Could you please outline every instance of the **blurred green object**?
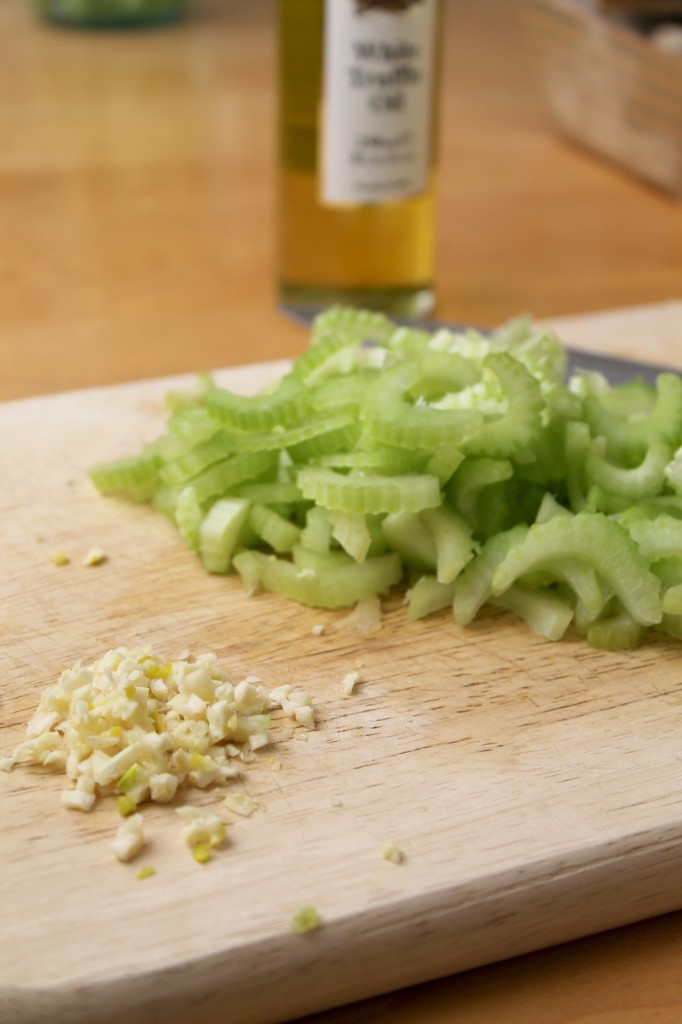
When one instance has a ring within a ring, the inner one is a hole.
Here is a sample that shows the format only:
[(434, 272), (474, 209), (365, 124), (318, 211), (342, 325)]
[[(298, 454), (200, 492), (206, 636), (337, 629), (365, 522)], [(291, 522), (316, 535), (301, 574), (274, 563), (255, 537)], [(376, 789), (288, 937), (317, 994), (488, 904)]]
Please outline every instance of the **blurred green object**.
[(92, 27), (136, 26), (167, 22), (177, 20), (182, 14), (186, 5), (186, 0), (34, 0), (35, 7), (46, 19), (67, 24)]

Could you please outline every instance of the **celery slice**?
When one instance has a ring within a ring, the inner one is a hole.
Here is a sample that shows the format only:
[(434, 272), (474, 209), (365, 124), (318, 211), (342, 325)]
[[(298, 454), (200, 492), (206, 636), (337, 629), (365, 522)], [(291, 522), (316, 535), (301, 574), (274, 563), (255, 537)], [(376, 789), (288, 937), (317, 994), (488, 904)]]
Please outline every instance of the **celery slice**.
[(493, 583), (494, 593), (501, 594), (525, 573), (549, 565), (557, 559), (573, 558), (588, 565), (611, 586), (633, 618), (644, 626), (660, 622), (662, 614), (659, 582), (649, 569), (648, 564), (631, 538), (621, 526), (598, 513), (580, 513), (572, 518), (557, 516), (544, 523), (531, 525), (523, 541), (509, 552), (495, 573)]
[(331, 544), (331, 538), (332, 526), (328, 510), (321, 507), (314, 506), (307, 511), (305, 525), (301, 533), (300, 541), (303, 546), (319, 553), (329, 552)]
[(452, 606), (454, 595), (454, 583), (441, 583), (433, 575), (423, 575), (410, 589), (408, 593), (408, 618), (412, 620), (420, 619), (441, 610)]
[(143, 489), (148, 491), (150, 499), (157, 482), (161, 460), (156, 452), (150, 451), (136, 456), (120, 458), (109, 462), (96, 464), (90, 468), (89, 475), (93, 483), (102, 494), (109, 494), (132, 492), (141, 493)]
[(507, 411), (498, 418), (488, 421), (469, 439), (465, 438), (461, 446), (465, 454), (504, 459), (514, 455), (524, 447), (532, 444), (540, 431), (542, 402), (539, 385), (536, 380), (524, 366), (507, 353), (491, 353), (483, 362), (484, 367), (495, 375), (502, 386), (507, 402)]
[(585, 471), (589, 481), (608, 492), (631, 501), (656, 496), (663, 487), (665, 470), (670, 458), (670, 447), (663, 442), (656, 439), (651, 442), (645, 456), (638, 466), (631, 468), (616, 466), (608, 460), (606, 452), (607, 443), (605, 438), (601, 437), (592, 441), (587, 453)]
[(287, 482), (273, 481), (275, 482), (255, 483), (239, 486), (236, 495), (264, 505), (295, 505), (304, 501), (303, 494), (296, 484), (292, 482)]
[(439, 482), (436, 477), (424, 475), (407, 475), (399, 478), (384, 476), (343, 476), (335, 471), (316, 467), (304, 467), (298, 471), (297, 481), (305, 497), (331, 510), (355, 513), (374, 513), (400, 511), (415, 511), (439, 505), (441, 501)]
[(199, 535), (199, 551), (203, 566), (209, 573), (228, 573), (232, 560), (232, 556), (239, 541), (241, 532), (246, 523), (251, 503), (243, 499), (220, 499), (213, 505), (201, 524)]
[(448, 584), (453, 582), (472, 558), (477, 546), (472, 537), (472, 528), (466, 520), (452, 509), (443, 506), (438, 508), (423, 511), (420, 516), (434, 538), (436, 549), (436, 557), (437, 579), (439, 583)]
[(571, 421), (566, 424), (565, 440), (566, 480), (570, 509), (574, 512), (579, 512), (585, 507), (585, 464), (590, 445), (590, 431), (587, 423), (576, 421)]
[(367, 310), (341, 306), (333, 306), (316, 316), (313, 323), (311, 343), (315, 347), (331, 333), (339, 333), (346, 337), (354, 339), (357, 343), (371, 341), (381, 344), (387, 343), (395, 330), (395, 324), (384, 314)]
[(507, 531), (502, 532), (489, 539), (484, 545), (480, 553), (468, 564), (455, 582), (453, 609), (455, 620), (460, 626), (469, 625), (483, 605), (493, 596), (492, 582), (498, 568), (504, 561), (510, 551), (524, 540), (528, 531), (527, 527), (519, 525)]
[(678, 584), (669, 588), (664, 592), (662, 600), (662, 606), (664, 614), (682, 615), (682, 584)]
[(573, 618), (574, 610), (570, 602), (553, 592), (547, 591), (529, 591), (517, 586), (511, 586), (505, 593), (495, 598), (494, 603), (512, 612), (524, 621), (532, 632), (552, 641), (558, 641), (563, 637)]
[(652, 520), (646, 519), (641, 519), (628, 524), (627, 529), (630, 535), (637, 544), (641, 553), (650, 563), (661, 559), (679, 556), (682, 552), (682, 520), (663, 514)]
[(641, 645), (645, 634), (645, 628), (631, 616), (625, 608), (621, 608), (618, 612), (608, 617), (596, 621), (587, 629), (587, 640), (589, 645), (595, 648), (610, 651), (617, 651), (634, 649)]
[(206, 398), (206, 405), (210, 413), (223, 423), (237, 430), (265, 432), (270, 431), (277, 427), (288, 427), (299, 423), (311, 410), (310, 396), (301, 382), (290, 376), (282, 379), (274, 391), (254, 396), (238, 395), (225, 389), (217, 388), (208, 391)]
[(258, 537), (262, 540), (277, 553), (290, 553), (295, 545), (299, 540), (301, 531), (298, 527), (267, 506), (257, 503), (252, 505), (248, 519), (248, 523)]
[(425, 473), (436, 476), (439, 480), (441, 487), (446, 485), (465, 458), (464, 454), (456, 447), (447, 443), (439, 445), (423, 467)]
[(334, 608), (352, 605), (365, 598), (378, 593), (385, 593), (402, 578), (402, 566), (398, 554), (389, 554), (367, 559), (363, 564), (354, 563), (336, 566), (330, 571), (307, 569), (300, 570), (293, 563), (255, 551), (242, 551), (234, 557), (233, 563), (238, 572), (249, 581), (256, 575), (262, 589), (277, 593), (311, 607)]
[(406, 565), (433, 572), (437, 571), (438, 553), (433, 535), (417, 513), (405, 511), (398, 511), (387, 515), (382, 522), (383, 533), (389, 548), (398, 553)]
[(486, 499), (480, 493), (495, 483), (506, 481), (513, 476), (513, 467), (510, 461), (485, 458), (467, 458), (455, 473), (446, 490), (448, 500), (472, 523), (476, 523), (479, 501)]
[(371, 547), (372, 539), (365, 515), (340, 512), (330, 512), (330, 519), (332, 526), (332, 536), (353, 559), (360, 563), (364, 561)]
[(224, 494), (231, 488), (255, 477), (267, 470), (275, 470), (277, 463), (276, 455), (270, 452), (247, 452), (229, 458), (210, 467), (191, 480), (198, 500), (202, 502), (210, 498)]
[(585, 398), (584, 406), (585, 418), (594, 437), (606, 437), (609, 453), (615, 457), (632, 458), (641, 457), (652, 442), (661, 441), (672, 446), (679, 444), (682, 433), (682, 379), (675, 374), (663, 373), (657, 377), (655, 400), (645, 416), (637, 408), (633, 414), (627, 411), (613, 412), (601, 396), (589, 395)]
[[(377, 450), (357, 450), (346, 452), (340, 452), (315, 459), (315, 464), (332, 469), (345, 469), (374, 472), (383, 475), (395, 475), (418, 472), (425, 468), (425, 464), (428, 458), (423, 452), (383, 447)], [(438, 472), (429, 469), (429, 474), (439, 476)]]
[(190, 484), (181, 490), (175, 505), (175, 519), (180, 535), (193, 550), (199, 550), (201, 524), (205, 517), (205, 512), (197, 498), (194, 490)]
[(208, 391), (215, 386), (212, 374), (208, 371), (199, 371), (195, 376), (194, 383), (184, 390), (170, 390), (165, 397), (166, 407), (172, 410), (185, 409), (203, 403)]

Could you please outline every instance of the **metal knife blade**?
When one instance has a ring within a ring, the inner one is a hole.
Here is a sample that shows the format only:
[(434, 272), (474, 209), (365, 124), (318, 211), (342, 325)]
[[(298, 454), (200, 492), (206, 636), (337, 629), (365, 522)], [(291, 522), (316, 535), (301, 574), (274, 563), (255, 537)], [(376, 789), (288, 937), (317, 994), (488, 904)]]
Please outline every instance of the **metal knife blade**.
[[(666, 372), (678, 373), (679, 371), (671, 367), (633, 360), (592, 351), (581, 350), (565, 346), (568, 358), (567, 367), (568, 376), (580, 370), (595, 371), (603, 374), (612, 385), (618, 385), (639, 377), (647, 383), (654, 384), (659, 373)], [(309, 327), (324, 307), (294, 306), (282, 303), (279, 308), (283, 314), (298, 324)], [(400, 324), (434, 331), (443, 328), (454, 331), (464, 330), (470, 325), (432, 320), (412, 320), (397, 316), (391, 318)]]

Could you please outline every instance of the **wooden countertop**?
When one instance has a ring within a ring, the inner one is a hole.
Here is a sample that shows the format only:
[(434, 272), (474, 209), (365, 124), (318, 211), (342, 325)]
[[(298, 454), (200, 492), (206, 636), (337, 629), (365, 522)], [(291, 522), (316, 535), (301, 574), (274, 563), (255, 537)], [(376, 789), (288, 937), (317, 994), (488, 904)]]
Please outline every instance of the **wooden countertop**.
[[(293, 355), (305, 345), (305, 335), (274, 310), (274, 4), (268, 0), (195, 0), (184, 25), (136, 33), (87, 33), (43, 27), (22, 0), (3, 0), (0, 17), (0, 399)], [(437, 291), (439, 317), (491, 325), (524, 309), (543, 317), (670, 299), (682, 292), (682, 205), (557, 139), (542, 110), (516, 14), (518, 5), (499, 0), (461, 4), (447, 3)], [(438, 1024), (456, 1019), (458, 1024), (677, 1024), (682, 1015), (682, 914), (676, 914), (311, 1018), (308, 1024)]]

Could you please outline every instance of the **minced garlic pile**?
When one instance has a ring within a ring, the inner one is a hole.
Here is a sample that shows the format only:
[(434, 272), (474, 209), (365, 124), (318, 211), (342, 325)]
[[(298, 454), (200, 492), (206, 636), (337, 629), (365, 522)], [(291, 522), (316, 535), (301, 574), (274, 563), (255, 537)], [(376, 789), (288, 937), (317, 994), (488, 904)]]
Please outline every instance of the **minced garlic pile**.
[[(88, 667), (78, 664), (62, 673), (57, 683), (45, 689), (27, 729), (28, 736), (1, 765), (8, 771), (18, 762), (27, 761), (63, 770), (75, 785), (62, 793), (62, 804), (71, 809), (90, 812), (99, 797), (118, 794), (118, 808), (124, 819), (111, 848), (120, 860), (130, 860), (144, 846), (143, 822), (137, 808), (146, 801), (169, 803), (181, 786), (202, 787), (226, 784), (240, 774), (238, 763), (254, 759), (255, 751), (270, 744), (270, 710), (279, 707), (303, 727), (315, 728), (315, 717), (310, 695), (286, 684), (268, 692), (254, 675), (232, 684), (211, 653), (172, 662), (164, 660), (148, 648), (134, 649), (116, 648)], [(225, 821), (202, 808), (182, 807), (177, 810), (186, 821), (182, 834), (199, 862), (206, 861), (225, 836)]]

